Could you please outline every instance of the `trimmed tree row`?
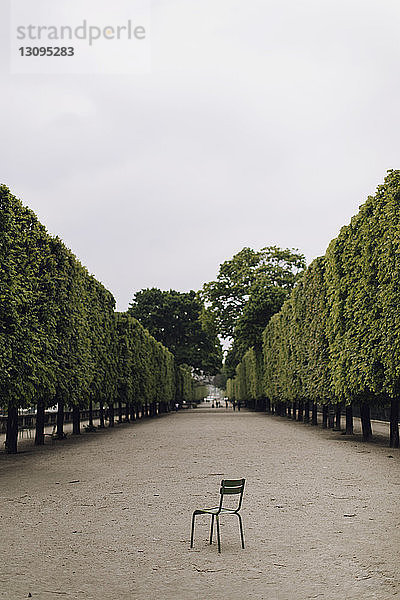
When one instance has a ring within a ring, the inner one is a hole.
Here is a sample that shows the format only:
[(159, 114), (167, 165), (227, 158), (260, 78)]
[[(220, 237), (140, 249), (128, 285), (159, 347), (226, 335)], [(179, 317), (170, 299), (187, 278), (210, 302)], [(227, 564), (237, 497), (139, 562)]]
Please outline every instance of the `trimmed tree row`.
[(59, 238), (49, 235), (32, 211), (27, 208), (4, 186), (0, 186), (0, 408), (7, 411), (6, 452), (13, 453), (17, 452), (18, 423), (18, 409), (37, 407), (35, 444), (44, 444), (45, 409), (58, 403), (57, 438), (63, 438), (63, 416), (66, 406), (74, 412), (73, 433), (80, 434), (80, 410), (98, 405), (100, 409), (100, 424), (104, 426), (104, 408), (108, 410), (110, 427), (114, 425), (114, 406), (117, 402), (120, 420), (123, 406), (125, 420), (131, 420), (138, 413), (149, 415), (169, 410), (175, 402), (192, 401), (195, 395), (199, 395), (189, 369), (175, 364), (173, 355), (150, 335), (134, 318), (122, 313), (115, 313), (115, 301), (111, 293), (87, 271)]
[(313, 424), (317, 424), (317, 406), (322, 406), (323, 426), (340, 428), (342, 411), (346, 418), (345, 433), (353, 433), (353, 413), (361, 417), (363, 436), (366, 441), (372, 436), (371, 411), (387, 410), (390, 420), (390, 446), (399, 447), (400, 326), (400, 171), (389, 171), (383, 185), (379, 186), (375, 195), (369, 198), (348, 226), (342, 228), (338, 237), (331, 242), (325, 255), (314, 260), (305, 272), (278, 314), (273, 316), (263, 333), (262, 345), (247, 352), (238, 366), (236, 377), (228, 381), (227, 392), (229, 397), (245, 401), (252, 406), (270, 409)]

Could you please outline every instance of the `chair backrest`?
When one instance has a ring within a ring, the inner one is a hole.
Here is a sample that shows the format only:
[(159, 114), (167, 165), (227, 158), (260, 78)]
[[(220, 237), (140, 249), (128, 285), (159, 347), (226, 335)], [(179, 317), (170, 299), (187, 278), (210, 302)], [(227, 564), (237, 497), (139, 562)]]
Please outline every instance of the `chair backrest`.
[(245, 483), (245, 479), (239, 479), (235, 480), (222, 480), (221, 482), (220, 493), (221, 497), (220, 502), (220, 508), (222, 507), (223, 499), (223, 495), (235, 495), (235, 494), (239, 495), (238, 505), (236, 509), (238, 511), (241, 507), (243, 495)]

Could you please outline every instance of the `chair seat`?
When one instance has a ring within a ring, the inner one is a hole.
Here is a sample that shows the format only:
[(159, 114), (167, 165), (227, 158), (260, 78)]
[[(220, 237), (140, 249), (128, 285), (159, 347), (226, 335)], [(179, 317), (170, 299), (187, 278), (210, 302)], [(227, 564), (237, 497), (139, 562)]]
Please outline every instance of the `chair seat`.
[(203, 509), (198, 509), (194, 511), (194, 515), (201, 514), (235, 514), (237, 510), (215, 507), (217, 508)]

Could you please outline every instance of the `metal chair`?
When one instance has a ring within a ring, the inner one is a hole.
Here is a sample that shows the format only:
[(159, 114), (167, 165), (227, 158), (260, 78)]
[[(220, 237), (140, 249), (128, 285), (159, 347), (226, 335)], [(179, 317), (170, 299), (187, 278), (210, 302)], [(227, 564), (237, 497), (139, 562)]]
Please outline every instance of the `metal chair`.
[[(195, 519), (196, 516), (202, 514), (207, 514), (211, 515), (210, 545), (212, 543), (214, 524), (214, 518), (216, 521), (218, 551), (220, 554), (221, 550), (220, 536), (219, 515), (232, 514), (237, 516), (239, 520), (240, 531), (242, 548), (244, 548), (244, 541), (243, 526), (241, 516), (239, 513), (241, 507), (245, 483), (245, 479), (238, 479), (236, 480), (222, 480), (220, 490), (220, 502), (218, 507), (207, 509), (198, 509), (193, 512), (191, 534), (191, 548), (193, 548), (194, 535)], [(235, 495), (233, 494), (239, 495), (238, 503), (236, 508), (228, 508), (223, 506), (223, 499), (225, 495)]]

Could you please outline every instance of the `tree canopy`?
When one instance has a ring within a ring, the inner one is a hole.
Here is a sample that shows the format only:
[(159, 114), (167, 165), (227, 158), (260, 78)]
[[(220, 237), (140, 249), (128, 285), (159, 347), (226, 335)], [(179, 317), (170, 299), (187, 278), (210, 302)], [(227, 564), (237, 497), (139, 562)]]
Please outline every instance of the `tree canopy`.
[(262, 332), (270, 316), (279, 309), (287, 292), (293, 288), (299, 274), (305, 267), (305, 261), (304, 256), (294, 249), (282, 249), (275, 246), (269, 246), (258, 251), (245, 247), (230, 259), (221, 264), (217, 279), (204, 285), (200, 294), (214, 318), (219, 334), (225, 338), (234, 338), (237, 326), (247, 336), (253, 339), (255, 324), (257, 335)]
[[(177, 398), (188, 401), (201, 398), (206, 391), (195, 383), (190, 368), (184, 368), (177, 364), (171, 352), (157, 340), (131, 315), (114, 313), (114, 299), (111, 293), (87, 271), (60, 239), (50, 236), (34, 214), (12, 195), (6, 186), (0, 185), (0, 408), (7, 410), (7, 426), (6, 447), (9, 454), (17, 451), (18, 429), (18, 409), (36, 406), (36, 428), (35, 443), (41, 446), (44, 442), (45, 408), (58, 403), (57, 434), (62, 435), (64, 406), (68, 405), (74, 413), (74, 433), (79, 433), (79, 410), (96, 402), (109, 404), (111, 427), (114, 402), (124, 403), (129, 414), (135, 406), (170, 406)], [(199, 353), (209, 339), (199, 341)], [(202, 306), (198, 306), (195, 312), (197, 319)]]
[(324, 256), (314, 260), (285, 301), (280, 311), (271, 318), (263, 334), (263, 362), (261, 370), (257, 370), (257, 357), (248, 352), (241, 360), (232, 379), (228, 383), (229, 395), (238, 399), (257, 398), (260, 389), (251, 383), (257, 379), (263, 382), (263, 391), (268, 401), (276, 404), (300, 402), (336, 406), (346, 404), (348, 408), (358, 404), (365, 440), (371, 435), (370, 409), (390, 405), (390, 445), (398, 447), (400, 442), (398, 429), (400, 376), (400, 243), (400, 170), (388, 172), (384, 184), (379, 186), (375, 195), (369, 197), (358, 213), (330, 244)]
[(157, 288), (139, 290), (135, 295), (133, 301), (129, 306), (128, 313), (133, 316), (150, 332), (153, 337), (164, 345), (173, 353), (178, 364), (186, 364), (194, 368), (197, 373), (214, 374), (221, 368), (222, 358), (221, 344), (218, 338), (213, 321), (207, 313), (202, 302), (194, 291), (180, 292), (174, 290), (164, 291)]

